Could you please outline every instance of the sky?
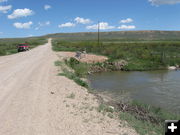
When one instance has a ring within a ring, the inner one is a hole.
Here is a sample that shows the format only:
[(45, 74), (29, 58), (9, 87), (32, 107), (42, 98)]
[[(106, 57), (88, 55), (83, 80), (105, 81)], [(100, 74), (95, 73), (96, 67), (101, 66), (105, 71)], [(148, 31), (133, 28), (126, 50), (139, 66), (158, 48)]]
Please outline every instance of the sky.
[(60, 33), (83, 32), (92, 32), (97, 31), (98, 23), (101, 31), (121, 31), (144, 30), (180, 30), (180, 0), (0, 0), (0, 38), (23, 37), (38, 36), (45, 35), (51, 33)]

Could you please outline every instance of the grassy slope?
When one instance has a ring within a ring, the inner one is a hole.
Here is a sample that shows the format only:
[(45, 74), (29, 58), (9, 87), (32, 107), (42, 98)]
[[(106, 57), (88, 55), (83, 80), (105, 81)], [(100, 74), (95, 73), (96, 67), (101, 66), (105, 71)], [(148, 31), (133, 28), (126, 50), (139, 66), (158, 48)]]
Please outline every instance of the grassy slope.
[[(179, 41), (180, 39), (180, 31), (121, 31), (117, 32), (101, 32), (100, 35), (100, 39), (103, 41), (139, 41), (163, 41), (161, 40), (170, 41), (175, 41), (173, 40)], [(46, 35), (45, 37), (48, 37), (57, 38), (61, 40), (69, 40), (73, 41), (82, 40), (80, 41), (89, 40), (97, 40), (97, 33), (95, 32), (83, 32), (81, 33), (59, 33)]]
[[(74, 62), (75, 59), (73, 59), (73, 62), (67, 61), (68, 60), (62, 61), (57, 61), (55, 62), (55, 66), (60, 66), (62, 70), (62, 73), (57, 74), (63, 76), (64, 76), (72, 80), (79, 85), (83, 87), (87, 88), (89, 87), (87, 82), (83, 81), (82, 78), (83, 77), (85, 76), (80, 76), (83, 74), (77, 74), (77, 72), (75, 71), (79, 71), (80, 70), (74, 70), (73, 66), (75, 66), (74, 64), (75, 60)], [(72, 72), (72, 68), (73, 69), (75, 72)]]
[(32, 38), (14, 38), (4, 39), (0, 39), (0, 56), (12, 54), (17, 53), (17, 46), (19, 43), (23, 43), (25, 42), (29, 43), (31, 49), (32, 48), (33, 48), (39, 45), (41, 45), (47, 42), (45, 38), (43, 37), (36, 37)]
[[(130, 103), (132, 107), (136, 108), (140, 108), (141, 111), (137, 113), (134, 112), (136, 111), (132, 111), (122, 112), (120, 114), (120, 118), (124, 120), (128, 121), (129, 124), (136, 129), (137, 132), (141, 135), (163, 135), (165, 134), (164, 131), (165, 120), (176, 120), (180, 119), (180, 114), (177, 114), (169, 112), (160, 108), (155, 107), (145, 104), (140, 103), (135, 101), (131, 102), (133, 103)], [(143, 110), (147, 113), (141, 113), (144, 111), (141, 110)]]

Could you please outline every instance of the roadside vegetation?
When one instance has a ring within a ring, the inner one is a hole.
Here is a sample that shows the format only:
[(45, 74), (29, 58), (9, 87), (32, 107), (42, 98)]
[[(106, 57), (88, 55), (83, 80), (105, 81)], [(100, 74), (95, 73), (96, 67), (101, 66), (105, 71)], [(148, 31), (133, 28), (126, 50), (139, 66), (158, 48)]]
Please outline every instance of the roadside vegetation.
[(12, 39), (14, 38), (10, 39), (0, 39), (0, 56), (13, 54), (18, 52), (17, 49), (17, 45), (20, 43), (28, 43), (30, 45), (30, 49), (31, 49), (39, 45), (42, 45), (48, 41), (44, 38), (38, 37), (36, 38), (16, 38)]
[[(180, 115), (171, 113), (160, 108), (159, 108), (144, 104), (134, 101), (126, 103), (115, 102), (111, 102), (105, 103), (104, 101), (100, 100), (101, 103), (97, 109), (97, 111), (103, 113), (101, 114), (106, 115), (111, 118), (117, 118), (117, 114), (121, 120), (123, 120), (127, 121), (129, 125), (133, 127), (140, 135), (148, 135), (146, 134), (153, 135), (159, 135), (164, 134), (164, 124), (165, 120), (170, 119), (180, 119)], [(72, 80), (73, 80), (79, 85), (88, 89), (90, 89), (87, 82), (82, 79), (86, 77), (87, 70), (89, 66), (88, 64), (79, 62), (79, 61), (74, 58), (70, 58), (62, 61), (57, 61), (56, 60), (55, 65), (60, 67), (62, 71), (59, 75), (64, 76)], [(72, 99), (76, 96), (72, 93), (71, 95), (67, 96), (67, 98), (72, 98)]]
[[(119, 118), (119, 119), (127, 121), (129, 125), (133, 127), (140, 135), (164, 135), (165, 121), (166, 120), (176, 120), (180, 119), (180, 115), (178, 114), (173, 114), (166, 111), (160, 108), (155, 107), (137, 102), (135, 101), (133, 101), (129, 103), (105, 103), (100, 104), (98, 108), (97, 107), (97, 111), (103, 113), (103, 115), (107, 115), (108, 117), (113, 118), (117, 116), (118, 114)], [(114, 106), (115, 108), (111, 107)]]
[(126, 120), (131, 126), (135, 128), (137, 132), (141, 135), (148, 135), (146, 134), (153, 135), (161, 135), (165, 134), (164, 132), (165, 120), (173, 120), (180, 119), (180, 114), (174, 114), (162, 109), (162, 108), (155, 107), (145, 104), (140, 103), (136, 101), (131, 101), (133, 102), (126, 104), (118, 103), (117, 108), (118, 111), (120, 111), (119, 119)]
[(83, 80), (83, 74), (77, 73), (75, 73), (77, 72), (73, 70), (71, 66), (69, 66), (69, 62), (66, 60), (62, 61), (57, 61), (56, 60), (55, 65), (60, 67), (62, 72), (57, 75), (68, 77), (66, 78), (68, 78), (72, 80), (79, 85), (83, 87), (87, 88), (89, 87), (87, 82)]
[(180, 65), (180, 41), (175, 41), (167, 42), (169, 41), (150, 42), (152, 41), (146, 42), (141, 42), (135, 41), (130, 43), (122, 42), (101, 42), (99, 45), (97, 42), (91, 41), (64, 41), (54, 40), (53, 43), (53, 50), (56, 51), (80, 51), (85, 50), (89, 53), (91, 53), (108, 56), (109, 58), (109, 62), (113, 62), (119, 60), (124, 60), (128, 62), (129, 63), (125, 66), (124, 66), (122, 70), (129, 71), (137, 71), (154, 70), (167, 69), (168, 66), (173, 66)]
[(66, 65), (74, 70), (74, 74), (78, 77), (82, 78), (86, 78), (89, 68), (90, 65), (86, 63), (83, 63), (74, 58), (69, 58), (71, 59), (66, 59), (65, 62)]
[[(70, 40), (70, 41), (63, 37), (63, 38), (56, 37), (53, 41), (53, 51), (72, 51), (72, 52), (85, 50), (89, 53), (95, 53), (94, 54), (107, 56), (110, 59), (104, 63), (98, 63), (90, 64), (82, 63), (77, 60), (73, 58), (68, 59), (64, 61), (64, 64), (72, 69), (74, 71), (70, 73), (79, 78), (85, 78), (89, 71), (91, 71), (91, 68), (96, 66), (111, 70), (118, 70), (114, 67), (114, 63), (123, 60), (129, 64), (125, 64), (121, 70), (128, 71), (135, 71), (158, 70), (162, 70), (167, 69), (168, 66), (173, 66), (180, 65), (180, 42), (176, 36), (177, 40), (168, 40), (168, 37), (162, 41), (156, 40), (125, 40), (105, 39), (99, 44), (94, 40), (87, 39), (83, 41), (79, 38), (77, 36), (78, 40)], [(180, 119), (180, 115), (171, 113), (160, 108), (155, 107), (137, 102), (135, 101), (127, 103), (112, 103), (110, 102), (106, 103), (102, 102), (97, 109), (98, 111), (111, 118), (117, 117), (114, 115), (118, 115), (121, 120), (127, 121), (129, 125), (133, 127), (140, 135), (164, 135), (164, 124), (165, 120), (169, 119), (171, 120), (176, 119)], [(65, 73), (60, 73), (70, 78), (67, 71), (65, 69)], [(116, 109), (113, 109), (109, 106), (112, 106)], [(166, 36), (160, 36), (161, 38)]]

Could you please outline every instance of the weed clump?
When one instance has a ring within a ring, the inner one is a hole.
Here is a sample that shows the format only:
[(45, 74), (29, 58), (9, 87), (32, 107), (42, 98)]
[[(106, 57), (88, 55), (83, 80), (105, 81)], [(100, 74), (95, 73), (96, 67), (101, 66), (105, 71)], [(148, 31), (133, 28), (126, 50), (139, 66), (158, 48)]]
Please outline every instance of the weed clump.
[(59, 75), (64, 76), (72, 80), (78, 84), (79, 85), (83, 87), (88, 88), (89, 87), (87, 82), (83, 81), (80, 77), (80, 75), (78, 76), (76, 72), (78, 71), (75, 71), (75, 73), (69, 70), (67, 66), (69, 66), (69, 61), (65, 60), (65, 61), (60, 62), (62, 61), (56, 61), (55, 64), (56, 66), (60, 66), (63, 72), (58, 74)]
[(89, 69), (89, 65), (86, 63), (79, 62), (77, 59), (71, 57), (69, 60), (65, 60), (66, 65), (68, 66), (74, 70), (76, 76), (81, 78), (86, 77), (87, 74)]

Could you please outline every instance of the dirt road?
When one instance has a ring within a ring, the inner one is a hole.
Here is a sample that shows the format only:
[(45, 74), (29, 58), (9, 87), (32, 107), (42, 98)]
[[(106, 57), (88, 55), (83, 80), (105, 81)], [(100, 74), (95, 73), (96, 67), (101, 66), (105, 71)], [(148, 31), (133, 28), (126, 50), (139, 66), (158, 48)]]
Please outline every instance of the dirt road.
[(0, 135), (111, 135), (109, 134), (118, 135), (127, 133), (129, 135), (136, 135), (135, 131), (127, 126), (122, 121), (121, 123), (117, 120), (111, 119), (106, 116), (104, 116), (95, 109), (98, 107), (98, 103), (94, 96), (88, 93), (87, 90), (79, 86), (72, 81), (66, 78), (61, 76), (57, 76), (57, 67), (54, 66), (54, 63), (58, 58), (55, 53), (51, 49), (51, 40), (49, 40), (47, 44), (38, 47), (34, 49), (27, 52), (24, 52), (13, 55), (0, 57)]

